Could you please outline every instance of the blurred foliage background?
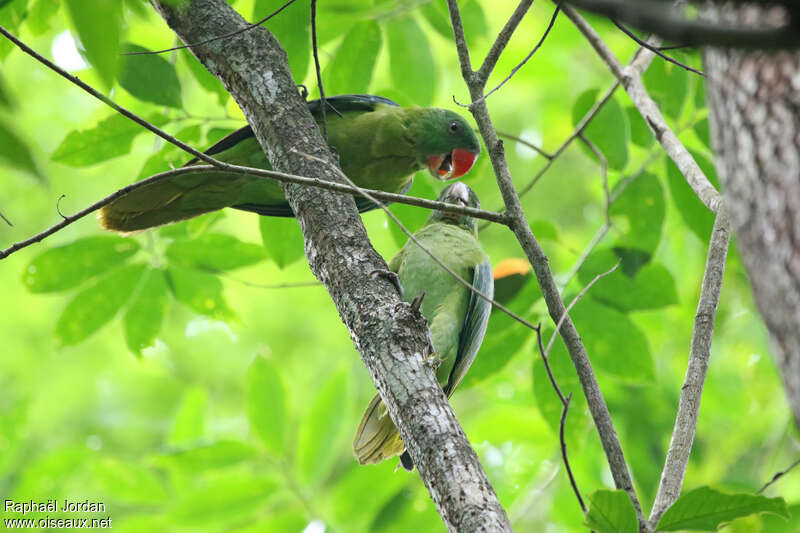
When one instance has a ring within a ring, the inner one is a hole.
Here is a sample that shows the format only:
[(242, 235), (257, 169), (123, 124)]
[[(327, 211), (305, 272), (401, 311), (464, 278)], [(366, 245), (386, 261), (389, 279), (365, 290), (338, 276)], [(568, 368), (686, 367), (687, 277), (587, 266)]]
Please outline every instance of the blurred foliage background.
[[(0, 495), (17, 500), (61, 498), (104, 501), (117, 531), (439, 532), (442, 524), (417, 474), (395, 472), (395, 461), (363, 468), (352, 459), (350, 441), (374, 386), (322, 286), (275, 287), (312, 281), (296, 223), (229, 210), (128, 238), (105, 234), (90, 217), (0, 262), (3, 283), (0, 372)], [(580, 256), (605, 222), (606, 203), (600, 160), (579, 141), (572, 142), (523, 197), (524, 208), (568, 299), (620, 258), (621, 269), (596, 284), (572, 312), (594, 364), (644, 504), (652, 502), (664, 460), (686, 363), (712, 219), (663, 154), (621, 90), (604, 106), (585, 133), (607, 159), (611, 228), (575, 273)], [(69, 214), (140, 178), (181, 164), (189, 158), (123, 118), (2, 40), (0, 44), (0, 210), (14, 225), (0, 224), (2, 247), (28, 237), (61, 219), (56, 207)], [(244, 123), (240, 112), (219, 83), (185, 51), (152, 56), (121, 56), (122, 51), (173, 47), (176, 38), (148, 5), (138, 0), (0, 0), (0, 22), (38, 50), (181, 139), (203, 148)], [(502, 315), (494, 315), (476, 364), (451, 402), (517, 531), (580, 532), (583, 518), (561, 464), (557, 433), (560, 405), (545, 376), (532, 334)], [(798, 455), (798, 440), (735, 246), (729, 256), (696, 442), (684, 489), (708, 484), (733, 491), (755, 491)], [(369, 92), (409, 105), (436, 105), (469, 114), (452, 101), (468, 102), (443, 1), (321, 0), (318, 15), (322, 71), (327, 94)], [(612, 76), (564, 16), (559, 18), (543, 47), (488, 103), (498, 130), (556, 152), (597, 98), (612, 85)], [(713, 178), (702, 78), (655, 58), (645, 80), (671, 124)], [(613, 483), (564, 346), (557, 340), (551, 358), (561, 387), (576, 394), (567, 422), (567, 441), (577, 481), (585, 494)], [(267, 24), (285, 46), (296, 80), (317, 95), (310, 50), (308, 2), (298, 1)], [(461, 1), (474, 62), (480, 61), (516, 3)], [(553, 4), (537, 1), (510, 42), (489, 84), (498, 83), (535, 46), (552, 14)], [(516, 186), (524, 191), (549, 159), (509, 136), (505, 144)], [(376, 249), (388, 260), (406, 240), (381, 211), (362, 217)], [(465, 178), (487, 209), (503, 205), (486, 154)], [(494, 264), (523, 254), (507, 228), (483, 226), (480, 237)], [(797, 513), (792, 521), (754, 516), (734, 522), (729, 531), (800, 531)], [(511, 306), (534, 321), (549, 322), (534, 281), (513, 298)], [(591, 21), (621, 58), (629, 58), (637, 46), (608, 22), (592, 16)], [(230, 1), (247, 20), (258, 20), (282, 4), (276, 0)], [(766, 492), (800, 503), (800, 476), (791, 473)], [(443, 185), (421, 172), (410, 194), (434, 198)], [(414, 230), (429, 213), (411, 206), (391, 207)], [(700, 68), (699, 54), (678, 50), (676, 57)]]

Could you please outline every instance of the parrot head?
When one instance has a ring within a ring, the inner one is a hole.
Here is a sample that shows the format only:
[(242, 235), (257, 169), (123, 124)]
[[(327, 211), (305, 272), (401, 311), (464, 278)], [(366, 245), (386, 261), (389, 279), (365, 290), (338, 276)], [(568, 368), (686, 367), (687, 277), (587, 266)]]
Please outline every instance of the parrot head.
[[(437, 199), (437, 201), (473, 208), (480, 209), (480, 203), (476, 195), (469, 186), (462, 182), (455, 182), (442, 190)], [(439, 222), (461, 226), (477, 236), (477, 225), (472, 217), (462, 214), (439, 211), (433, 211), (428, 219), (427, 224)]]
[(424, 114), (418, 122), (416, 134), (418, 151), (424, 158), (423, 164), (428, 168), (432, 176), (440, 180), (447, 180), (459, 178), (468, 172), (474, 164), (481, 150), (481, 145), (475, 133), (466, 120), (456, 113), (448, 110), (432, 108), (420, 109)]

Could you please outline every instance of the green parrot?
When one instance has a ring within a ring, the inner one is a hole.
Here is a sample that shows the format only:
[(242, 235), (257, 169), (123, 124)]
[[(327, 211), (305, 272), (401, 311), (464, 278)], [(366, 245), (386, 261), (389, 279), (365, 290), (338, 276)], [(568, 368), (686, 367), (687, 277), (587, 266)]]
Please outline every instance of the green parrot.
[[(366, 95), (339, 95), (327, 99), (326, 119), (329, 145), (338, 155), (342, 170), (353, 182), (362, 187), (403, 194), (410, 188), (414, 173), (427, 167), (434, 177), (441, 180), (455, 179), (463, 175), (472, 167), (480, 152), (480, 144), (470, 125), (459, 115), (449, 110), (415, 107), (405, 108), (384, 97)], [(133, 232), (190, 218), (226, 207), (231, 207), (269, 216), (293, 217), (294, 213), (285, 198), (279, 182), (268, 179), (216, 170), (205, 170), (183, 174), (136, 190), (103, 207), (99, 215), (101, 226), (107, 229), (122, 232)], [(267, 169), (271, 168), (250, 127), (246, 126), (228, 135), (205, 152), (224, 162)], [(322, 107), (319, 100), (307, 102), (311, 112), (318, 124), (322, 121)], [(365, 198), (356, 197), (357, 208), (362, 212), (374, 209), (375, 205)], [(187, 165), (205, 164), (193, 158)]]
[[(436, 361), (440, 363), (436, 371), (436, 376), (446, 395), (450, 397), (469, 369), (482, 343), (491, 311), (491, 304), (465, 287), (438, 264), (411, 239), (389, 263), (390, 270), (396, 274), (406, 301), (411, 301), (425, 291), (420, 310), (426, 319), (431, 332)], [(470, 216), (434, 211), (421, 229), (414, 234), (417, 240), (445, 264), (487, 296), (493, 298), (494, 286), (491, 264), (477, 239), (477, 224)], [(380, 397), (377, 393), (369, 404), (358, 428), (353, 443), (354, 454), (360, 464), (374, 464), (402, 453), (401, 462), (406, 469), (412, 470), (413, 463)], [(443, 190), (439, 196), (438, 201), (479, 208), (480, 204), (474, 192), (464, 183), (456, 182)]]

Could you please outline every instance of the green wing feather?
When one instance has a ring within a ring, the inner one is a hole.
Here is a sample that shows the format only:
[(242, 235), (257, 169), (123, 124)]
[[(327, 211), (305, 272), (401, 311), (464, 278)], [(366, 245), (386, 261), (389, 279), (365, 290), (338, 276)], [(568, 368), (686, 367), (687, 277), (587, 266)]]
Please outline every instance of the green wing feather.
[[(491, 310), (491, 303), (471, 291), (463, 326), (460, 334), (457, 355), (447, 383), (443, 388), (446, 395), (451, 396), (455, 389), (460, 383), (474, 360), (483, 340), (486, 331)], [(488, 297), (493, 299), (494, 289), (494, 283), (491, 265), (488, 259), (478, 265), (474, 268), (472, 279), (472, 285)]]

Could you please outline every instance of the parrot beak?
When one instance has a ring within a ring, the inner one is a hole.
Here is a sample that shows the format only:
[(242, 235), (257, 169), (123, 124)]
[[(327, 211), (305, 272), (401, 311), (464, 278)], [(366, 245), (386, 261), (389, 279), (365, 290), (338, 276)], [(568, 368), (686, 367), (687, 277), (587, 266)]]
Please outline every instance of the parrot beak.
[(427, 157), (428, 168), (432, 176), (440, 180), (446, 180), (459, 178), (469, 171), (477, 160), (478, 154), (461, 148), (455, 148), (451, 153), (434, 155)]
[(460, 182), (455, 182), (450, 188), (448, 196), (448, 200), (453, 199), (456, 201), (451, 203), (457, 203), (465, 206), (469, 205), (469, 188), (464, 183)]

